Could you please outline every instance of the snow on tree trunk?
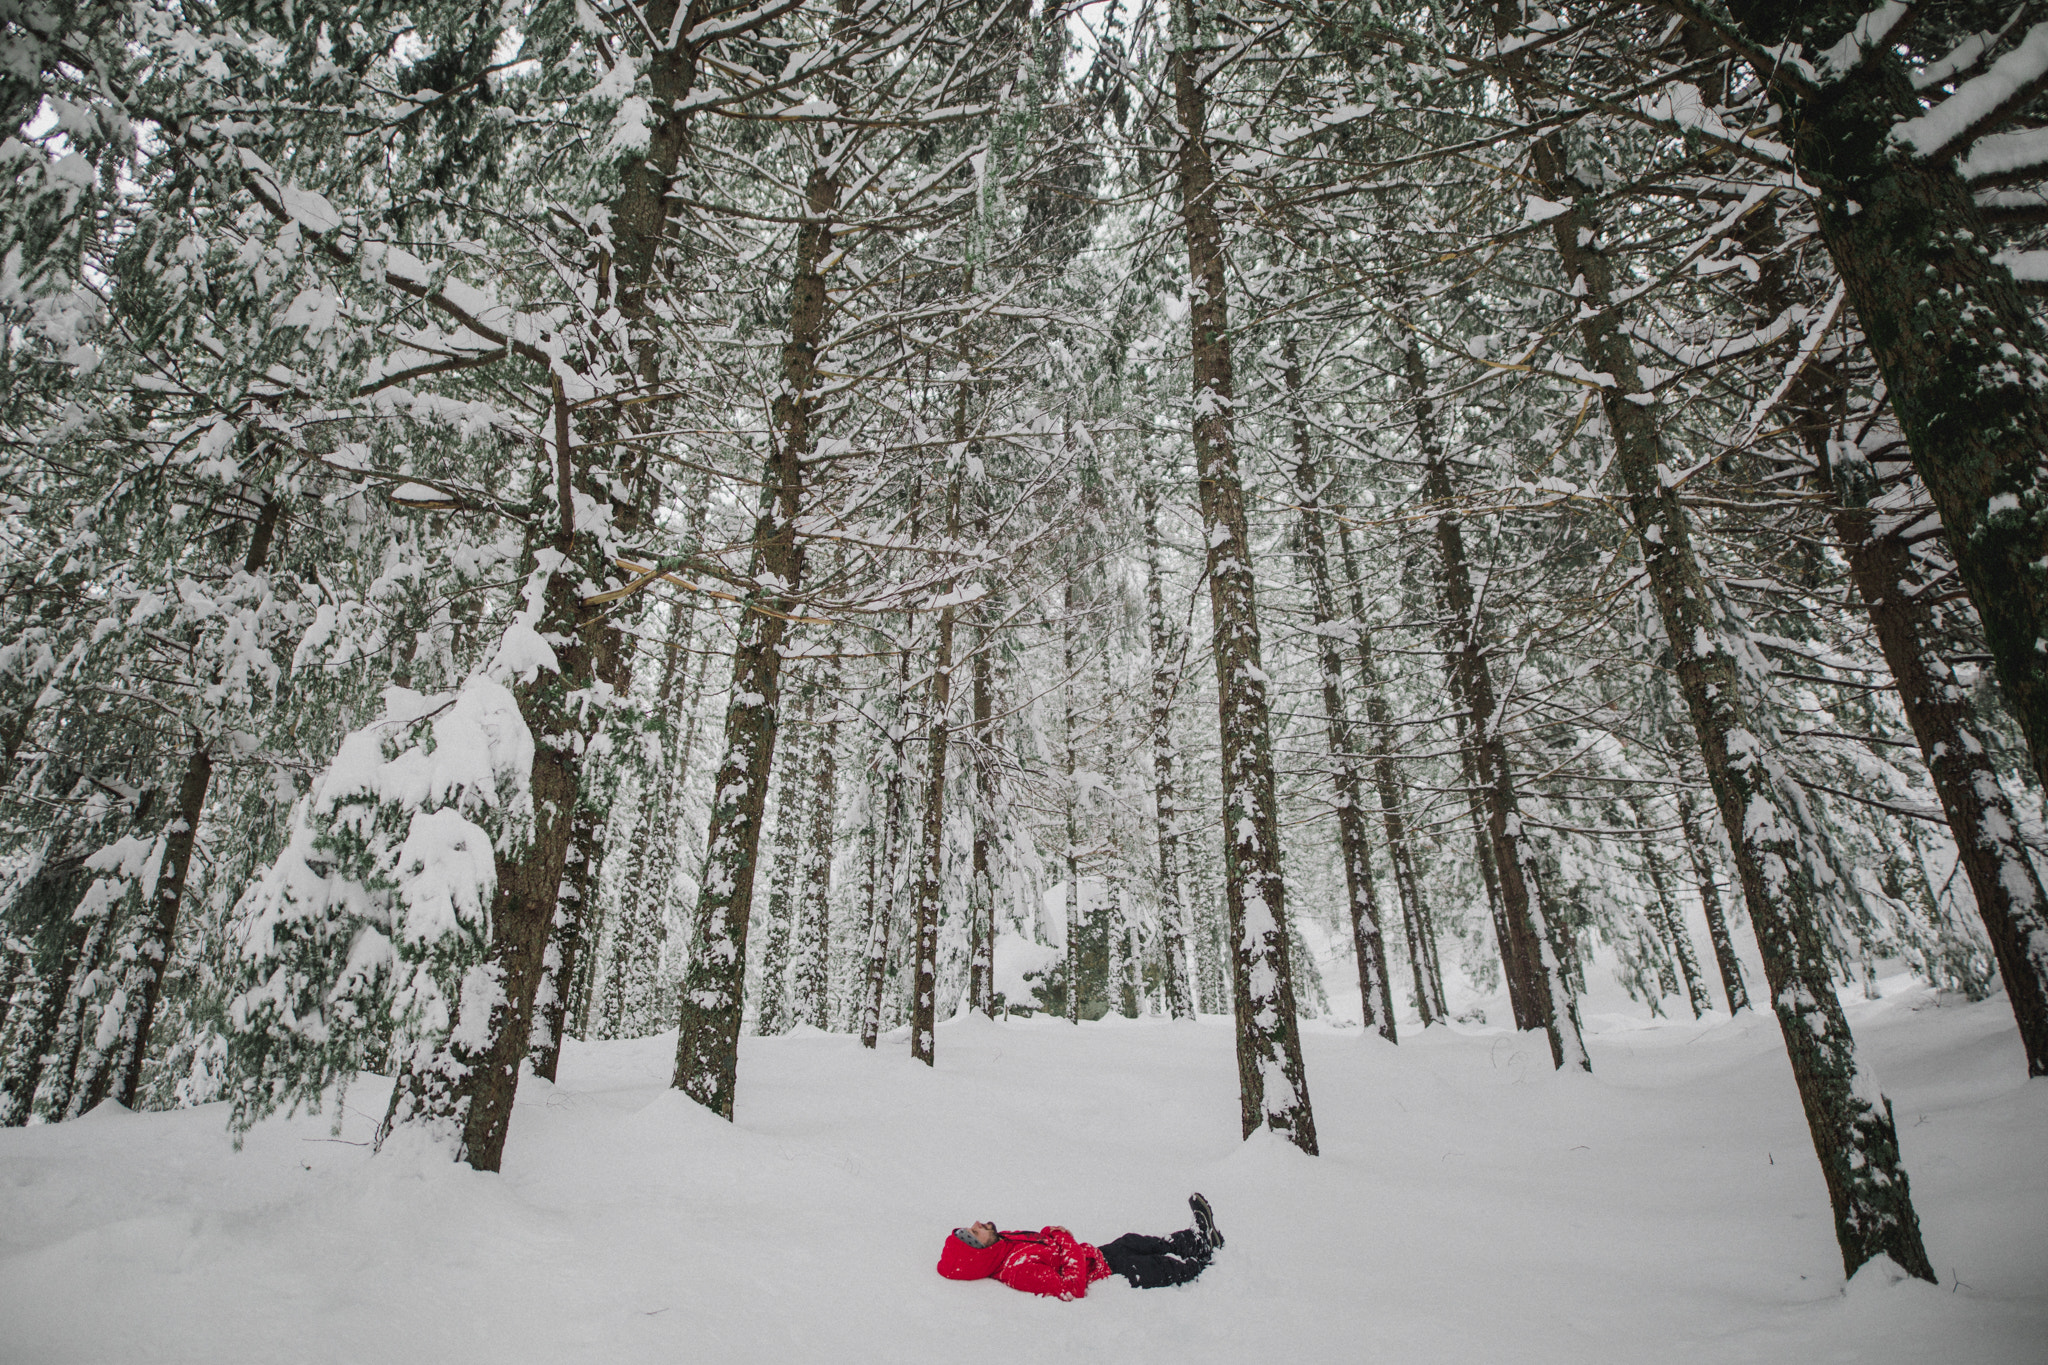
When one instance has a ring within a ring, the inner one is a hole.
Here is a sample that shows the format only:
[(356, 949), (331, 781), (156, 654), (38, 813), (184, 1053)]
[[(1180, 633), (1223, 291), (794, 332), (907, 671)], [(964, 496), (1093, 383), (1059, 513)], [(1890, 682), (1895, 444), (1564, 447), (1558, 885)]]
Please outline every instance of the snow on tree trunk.
[(1861, 1066), (1829, 971), (1826, 898), (1836, 879), (1812, 813), (1776, 759), (1770, 726), (1748, 693), (1759, 690), (1769, 665), (1742, 640), (1692, 549), (1688, 520), (1664, 457), (1654, 397), (1645, 392), (1634, 352), (1614, 305), (1613, 273), (1591, 205), (1604, 188), (1583, 185), (1570, 173), (1561, 137), (1552, 133), (1533, 144), (1533, 173), (1548, 198), (1569, 207), (1549, 221), (1565, 279), (1580, 300), (1576, 323), (1589, 365), (1609, 379), (1599, 389), (1639, 548), (1685, 701), (1732, 849), (1818, 1156), (1827, 1179), (1845, 1266), (1850, 1275), (1878, 1254), (1889, 1254), (1907, 1272), (1932, 1281), (1887, 1101)]
[(831, 313), (824, 275), (841, 188), (837, 159), (828, 136), (821, 132), (819, 153), (806, 182), (804, 219), (797, 233), (791, 280), (788, 333), (782, 347), (781, 386), (771, 409), (777, 438), (768, 445), (754, 530), (752, 577), (759, 586), (747, 599), (739, 627), (724, 735), (724, 754), (714, 779), (696, 918), (703, 934), (684, 977), (674, 1086), (727, 1119), (732, 1118), (745, 973), (745, 958), (763, 814), (776, 740), (783, 638), (804, 570), (804, 551), (796, 533), (804, 495), (804, 462), (815, 448), (819, 354)]
[(798, 731), (786, 746), (784, 762), (776, 768), (774, 784), (777, 810), (774, 861), (764, 922), (765, 935), (757, 985), (755, 1033), (765, 1037), (786, 1033), (793, 1022), (788, 976), (795, 932), (799, 890), (799, 866), (803, 858), (805, 827), (803, 813), (810, 801), (810, 770), (817, 738), (813, 725), (817, 696), (815, 686), (798, 686), (804, 696), (798, 714)]
[(1193, 1019), (1196, 1013), (1188, 973), (1188, 919), (1181, 888), (1178, 819), (1174, 777), (1175, 749), (1172, 733), (1173, 704), (1180, 682), (1180, 665), (1164, 605), (1156, 486), (1148, 473), (1141, 482), (1140, 495), (1145, 542), (1147, 635), (1150, 667), (1150, 705), (1148, 719), (1155, 811), (1155, 836), (1159, 865), (1159, 903), (1162, 985), (1168, 1015), (1175, 1019)]
[(875, 1049), (882, 1029), (883, 1003), (887, 985), (890, 950), (905, 839), (907, 776), (905, 772), (909, 695), (910, 639), (913, 621), (906, 616), (904, 644), (898, 662), (888, 734), (890, 757), (884, 789), (882, 830), (876, 846), (879, 871), (873, 875), (869, 897), (868, 929), (860, 1006), (860, 1030), (864, 1047)]
[(1194, 400), (1193, 435), (1201, 515), (1205, 533), (1222, 750), (1224, 873), (1243, 1129), (1246, 1137), (1263, 1125), (1284, 1134), (1306, 1153), (1317, 1153), (1317, 1139), (1302, 1057), (1289, 952), (1269, 723), (1268, 678), (1263, 668), (1244, 495), (1234, 446), (1232, 348), (1227, 315), (1227, 277), (1206, 111), (1207, 94), (1199, 79), (1193, 6), (1186, 0), (1176, 6), (1180, 43), (1170, 60), (1179, 138), (1176, 150), (1180, 217), (1188, 251)]
[(1850, 444), (1836, 442), (1831, 473), (1839, 501), (1833, 516), (1843, 551), (1945, 813), (2004, 984), (2025, 1049), (2030, 1076), (2048, 1076), (2048, 899), (2020, 836), (2019, 818), (1993, 764), (1968, 692), (1939, 652), (1929, 599), (1930, 588), (1896, 517), (1880, 518), (1871, 505), (1876, 483), (1871, 467)]
[[(986, 627), (978, 627), (971, 667), (974, 750), (972, 767), (976, 801), (971, 850), (970, 912), (972, 916), (969, 978), (969, 1006), (995, 1016), (994, 952), (997, 933), (995, 921), (995, 889), (990, 860), (991, 832), (996, 814), (996, 773), (992, 755), (994, 698), (990, 651), (994, 644)], [(983, 522), (981, 541), (986, 544), (986, 526)]]
[[(1407, 826), (1407, 793), (1394, 759), (1395, 728), (1374, 651), (1371, 628), (1366, 619), (1363, 585), (1352, 544), (1348, 517), (1336, 517), (1341, 561), (1348, 584), (1349, 625), (1358, 656), (1359, 686), (1364, 699), (1374, 779), (1398, 895), (1402, 903), (1404, 936), (1407, 940), (1420, 1017), (1424, 1026), (1449, 1018), (1432, 921), (1415, 862), (1414, 848)], [(1499, 904), (1488, 872), (1487, 885), (1491, 904)]]
[(529, 1059), (535, 1075), (555, 1082), (576, 981), (589, 947), (589, 928), (602, 869), (608, 821), (594, 803), (588, 772), (578, 802), (541, 983), (534, 1006), (534, 1027)]
[(840, 721), (841, 664), (835, 638), (826, 674), (819, 687), (829, 709), (816, 736), (800, 892), (798, 955), (794, 987), (794, 1009), (796, 1020), (822, 1030), (829, 1026), (831, 911), (830, 897), (837, 801), (837, 749)]
[[(1300, 534), (1303, 548), (1299, 562), (1308, 579), (1310, 616), (1317, 648), (1333, 796), (1364, 1024), (1391, 1042), (1397, 1041), (1397, 1029), (1367, 835), (1355, 739), (1345, 694), (1347, 687), (1342, 646), (1347, 627), (1340, 623), (1321, 504), (1325, 475), (1313, 449), (1307, 420), (1296, 410), (1291, 421)], [(1283, 341), (1284, 379), (1290, 399), (1297, 402), (1302, 378), (1292, 336)], [(1425, 1026), (1429, 1021), (1429, 1003), (1418, 958), (1417, 989)], [(1411, 932), (1411, 958), (1417, 946)]]
[[(927, 732), (927, 767), (923, 821), (923, 853), (915, 912), (911, 1056), (929, 1066), (934, 1065), (939, 934), (946, 858), (945, 803), (956, 609), (950, 602), (939, 611), (928, 705)], [(958, 543), (958, 512), (965, 470), (955, 469), (947, 496), (946, 542)], [(954, 441), (964, 453), (967, 442), (967, 398), (965, 385), (958, 388)], [(958, 580), (942, 579), (946, 597), (951, 597)]]
[(1433, 520), (1447, 617), (1446, 661), (1453, 693), (1463, 718), (1473, 781), (1485, 806), (1492, 866), (1500, 894), (1501, 914), (1497, 927), (1505, 971), (1521, 985), (1516, 1027), (1542, 1027), (1548, 1038), (1555, 1066), (1591, 1070), (1562, 968), (1533, 886), (1533, 854), (1523, 830), (1513, 769), (1500, 729), (1500, 709), (1482, 639), (1482, 625), (1447, 455), (1439, 438), (1420, 348), (1411, 331), (1404, 340), (1404, 385), (1416, 427), (1423, 466), (1423, 492), (1435, 506)]
[(1681, 787), (1676, 796), (1676, 804), (1694, 877), (1731, 1015), (1751, 1006), (1743, 976), (1740, 960), (1736, 953), (1720, 893), (1719, 882), (1712, 857), (1700, 828), (1692, 792)]

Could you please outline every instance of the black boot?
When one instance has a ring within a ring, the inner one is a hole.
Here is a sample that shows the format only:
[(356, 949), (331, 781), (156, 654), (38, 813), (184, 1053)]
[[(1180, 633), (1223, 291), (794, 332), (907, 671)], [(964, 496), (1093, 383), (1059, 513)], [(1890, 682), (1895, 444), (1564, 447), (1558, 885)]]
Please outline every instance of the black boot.
[(1191, 1195), (1188, 1202), (1194, 1214), (1197, 1230), (1211, 1251), (1219, 1249), (1225, 1245), (1224, 1237), (1216, 1226), (1211, 1205), (1201, 1193)]

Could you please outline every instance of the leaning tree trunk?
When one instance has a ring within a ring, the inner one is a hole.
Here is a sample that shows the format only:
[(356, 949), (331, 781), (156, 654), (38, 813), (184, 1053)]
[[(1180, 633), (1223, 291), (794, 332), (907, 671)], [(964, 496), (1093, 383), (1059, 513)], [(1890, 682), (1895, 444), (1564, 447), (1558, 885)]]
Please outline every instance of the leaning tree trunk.
[(1173, 704), (1180, 680), (1178, 657), (1173, 648), (1171, 628), (1164, 607), (1156, 488), (1148, 473), (1140, 488), (1146, 558), (1146, 600), (1150, 673), (1150, 708), (1148, 717), (1155, 809), (1155, 834), (1159, 863), (1159, 909), (1161, 932), (1162, 987), (1169, 1016), (1180, 1021), (1197, 1017), (1188, 972), (1187, 915), (1180, 881), (1179, 837), (1174, 770), (1175, 750), (1172, 734)]
[[(1321, 504), (1323, 474), (1313, 449), (1308, 425), (1297, 408), (1292, 418), (1297, 498), (1303, 551), (1300, 561), (1308, 577), (1310, 614), (1317, 645), (1333, 796), (1361, 996), (1363, 1023), (1391, 1042), (1397, 1041), (1397, 1028), (1366, 829), (1355, 743), (1347, 701), (1342, 639)], [(1292, 336), (1283, 341), (1284, 378), (1291, 404), (1300, 402), (1301, 372)], [(1424, 1025), (1429, 1022), (1429, 1004), (1418, 963), (1416, 981)]]
[(829, 308), (823, 269), (833, 246), (831, 226), (841, 195), (836, 159), (822, 146), (807, 181), (805, 215), (798, 231), (790, 294), (790, 325), (781, 356), (782, 383), (771, 412), (777, 432), (764, 465), (753, 537), (752, 581), (765, 585), (747, 597), (739, 627), (725, 727), (724, 752), (714, 783), (696, 917), (704, 938), (691, 958), (683, 987), (674, 1086), (730, 1121), (733, 1114), (748, 935), (763, 816), (778, 727), (783, 637), (803, 576), (805, 558), (796, 525), (804, 494), (804, 464), (815, 446), (819, 349), (825, 337)]
[(1464, 718), (1473, 779), (1486, 809), (1488, 842), (1502, 906), (1501, 943), (1504, 969), (1519, 980), (1522, 1007), (1517, 1010), (1517, 1025), (1544, 1028), (1556, 1066), (1591, 1070), (1562, 966), (1532, 887), (1533, 852), (1524, 833), (1513, 769), (1503, 738), (1490, 665), (1481, 642), (1482, 625), (1447, 455), (1440, 441), (1419, 345), (1410, 333), (1404, 344), (1404, 383), (1417, 430), (1423, 465), (1423, 492), (1435, 505), (1433, 519), (1448, 623), (1446, 657), (1452, 693)]
[(1244, 494), (1234, 447), (1232, 349), (1227, 313), (1227, 275), (1207, 124), (1207, 92), (1198, 78), (1193, 5), (1185, 0), (1175, 10), (1184, 30), (1170, 62), (1179, 130), (1177, 165), (1180, 215), (1186, 241), (1193, 294), (1190, 310), (1194, 408), (1193, 437), (1201, 511), (1206, 539), (1222, 765), (1225, 885), (1243, 1131), (1247, 1137), (1263, 1123), (1313, 1155), (1318, 1146), (1303, 1060), (1290, 962), (1269, 721)]
[[(1698, 1020), (1712, 1004), (1684, 920), (1671, 894), (1662, 857), (1649, 835), (1644, 834), (1640, 852), (1652, 884), (1653, 900), (1645, 909), (1651, 924), (1675, 961), (1691, 1011)], [(1648, 824), (1639, 804), (1631, 800), (1630, 807), (1640, 828)], [(1674, 978), (1670, 984), (1675, 987), (1679, 982)]]
[(2019, 818), (1997, 774), (1970, 696), (1938, 652), (1930, 599), (1933, 587), (1898, 528), (1883, 534), (1871, 504), (1876, 482), (1872, 468), (1841, 443), (1831, 470), (1839, 501), (1834, 517), (1852, 578), (1863, 601), (1951, 829), (2023, 1041), (2030, 1076), (2048, 1076), (2048, 898), (2020, 837)]
[[(2048, 385), (2042, 378), (2048, 335), (2007, 268), (1991, 259), (1985, 216), (1955, 165), (1953, 147), (1924, 157), (1890, 130), (1923, 112), (1909, 72), (1891, 47), (1865, 47), (1839, 76), (1810, 83), (1786, 69), (1773, 91), (1785, 109), (1798, 175), (1817, 190), (1818, 225), (1878, 364), (1921, 478), (1934, 498), (1964, 585), (1978, 612), (2004, 698), (2026, 736), (2038, 782), (2048, 788), (2048, 656), (2038, 645), (2048, 632), (2048, 466)], [(1792, 37), (1815, 53), (1846, 40), (1869, 7), (1863, 0), (1828, 0), (1803, 6), (1735, 0), (1728, 7), (1746, 38), (1767, 49)]]
[[(1836, 534), (1950, 826), (2025, 1046), (2030, 1076), (2048, 1075), (2048, 898), (2019, 834), (2019, 820), (1994, 766), (1969, 694), (1941, 655), (1936, 614), (1941, 586), (1906, 538), (1921, 509), (1876, 510), (1884, 481), (1852, 440), (1838, 440), (1835, 417), (1847, 399), (1846, 386), (1831, 367), (1811, 363), (1798, 368), (1782, 399), (1822, 485), (1832, 494), (1830, 512)], [(1783, 253), (1769, 250), (1784, 241), (1776, 210), (1767, 205), (1751, 216), (1747, 237), (1768, 264), (1750, 290), (1757, 308), (1777, 317), (1790, 304)]]
[(1676, 797), (1676, 805), (1689, 857), (1731, 1016), (1751, 1006), (1739, 958), (1736, 953), (1723, 903), (1712, 857), (1699, 827), (1692, 792), (1681, 787)]
[(1771, 726), (1747, 695), (1757, 684), (1743, 673), (1735, 624), (1727, 620), (1692, 548), (1688, 519), (1675, 488), (1662, 476), (1666, 463), (1653, 397), (1645, 393), (1632, 345), (1613, 304), (1614, 274), (1592, 206), (1598, 192), (1571, 176), (1560, 135), (1541, 137), (1532, 148), (1535, 177), (1547, 196), (1570, 207), (1551, 221), (1564, 279), (1574, 282), (1579, 336), (1592, 368), (1613, 378), (1599, 390), (1637, 542), (1709, 779), (1727, 830), (1812, 1137), (1829, 1188), (1845, 1269), (1852, 1274), (1875, 1255), (1888, 1254), (1908, 1273), (1933, 1281), (1900, 1157), (1890, 1106), (1860, 1067), (1829, 969), (1825, 898), (1832, 873), (1810, 813), (1770, 752)]

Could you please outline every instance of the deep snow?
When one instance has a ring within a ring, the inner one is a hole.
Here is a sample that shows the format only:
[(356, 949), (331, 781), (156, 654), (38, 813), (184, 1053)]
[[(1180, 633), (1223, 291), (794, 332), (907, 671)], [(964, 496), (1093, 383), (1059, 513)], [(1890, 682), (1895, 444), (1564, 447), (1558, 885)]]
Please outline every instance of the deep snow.
[[(1884, 1000), (1848, 1002), (1860, 1040), (1894, 1101), (1938, 1287), (1866, 1273), (1845, 1290), (1821, 1181), (1772, 1020), (1589, 1020), (1596, 1077), (1553, 1075), (1539, 1038), (1443, 1027), (1393, 1048), (1352, 1030), (1311, 1027), (1308, 1073), (1324, 1155), (1314, 1161), (1273, 1140), (1241, 1143), (1228, 1023), (960, 1021), (941, 1026), (936, 1072), (912, 1065), (900, 1040), (868, 1055), (851, 1038), (814, 1033), (743, 1043), (738, 1122), (727, 1126), (665, 1087), (673, 1037), (568, 1047), (560, 1086), (524, 1082), (501, 1176), (479, 1175), (423, 1152), (363, 1148), (385, 1087), (368, 1077), (349, 1095), (338, 1142), (326, 1117), (266, 1122), (231, 1152), (220, 1107), (144, 1116), (108, 1109), (73, 1124), (0, 1132), (0, 1361), (665, 1362), (933, 1361), (1023, 1354), (1049, 1360), (1503, 1362), (2042, 1362), (2048, 1350), (2048, 1081), (2029, 1082), (2003, 999), (1965, 1005), (1896, 979)], [(1141, 1293), (1109, 1280), (1074, 1304), (939, 1279), (932, 1268), (948, 1228), (981, 1217), (1009, 1226), (1063, 1223), (1088, 1240), (1183, 1226), (1191, 1189), (1209, 1194), (1230, 1244), (1196, 1285)]]

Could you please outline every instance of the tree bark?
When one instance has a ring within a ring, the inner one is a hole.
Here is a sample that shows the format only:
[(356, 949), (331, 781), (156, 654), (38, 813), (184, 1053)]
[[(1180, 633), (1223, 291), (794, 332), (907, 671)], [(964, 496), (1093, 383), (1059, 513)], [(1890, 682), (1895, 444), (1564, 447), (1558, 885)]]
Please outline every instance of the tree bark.
[(992, 643), (988, 629), (978, 628), (971, 669), (974, 742), (973, 768), (977, 803), (972, 844), (972, 886), (970, 902), (973, 919), (970, 959), (970, 1008), (979, 1009), (992, 1018), (995, 1012), (994, 961), (997, 933), (994, 919), (995, 896), (990, 859), (990, 835), (996, 808), (995, 771), (990, 748), (993, 732), (993, 691), (989, 653)]
[(879, 844), (879, 888), (869, 895), (869, 929), (861, 1010), (861, 1033), (864, 1047), (876, 1048), (881, 1030), (883, 1000), (888, 978), (889, 951), (902, 856), (906, 800), (905, 752), (909, 704), (910, 637), (914, 621), (906, 614), (905, 635), (895, 686), (895, 712), (888, 731), (891, 756), (884, 792), (883, 826)]
[[(934, 1066), (938, 945), (945, 864), (945, 797), (949, 741), (955, 607), (942, 606), (937, 623), (934, 667), (930, 684), (927, 732), (927, 780), (923, 819), (924, 857), (916, 906), (911, 1051), (913, 1060)], [(956, 473), (948, 495), (947, 535), (949, 543), (957, 539), (961, 474)], [(955, 440), (964, 447), (966, 436), (964, 389), (958, 405)], [(950, 592), (955, 580), (947, 579), (946, 588)]]
[(1318, 1149), (1302, 1054), (1289, 953), (1269, 721), (1244, 494), (1234, 445), (1232, 353), (1223, 237), (1207, 128), (1207, 93), (1198, 77), (1193, 4), (1183, 0), (1175, 8), (1181, 29), (1171, 65), (1178, 130), (1177, 165), (1180, 215), (1188, 250), (1194, 410), (1193, 436), (1201, 512), (1208, 545), (1207, 564), (1218, 687), (1224, 809), (1224, 865), (1243, 1131), (1247, 1137), (1262, 1124), (1283, 1134), (1308, 1154)]
[(730, 1121), (733, 1114), (747, 942), (763, 814), (778, 727), (783, 637), (803, 578), (805, 554), (795, 530), (804, 495), (804, 462), (814, 449), (819, 349), (826, 335), (829, 307), (824, 275), (841, 188), (836, 156), (823, 145), (807, 180), (805, 212), (793, 263), (788, 337), (782, 349), (782, 385), (771, 412), (778, 434), (764, 464), (754, 535), (753, 580), (762, 586), (748, 596), (739, 627), (725, 728), (724, 755), (714, 782), (704, 871), (696, 914), (705, 939), (693, 954), (684, 983), (674, 1086)]
[(1077, 689), (1078, 670), (1074, 635), (1074, 619), (1078, 606), (1075, 584), (1070, 573), (1065, 583), (1061, 632), (1062, 641), (1063, 687), (1064, 796), (1065, 838), (1063, 853), (1065, 897), (1065, 936), (1067, 981), (1066, 1010), (1069, 1023), (1080, 1023), (1083, 967), (1083, 937), (1079, 895), (1079, 827), (1077, 813), (1078, 730)]
[(606, 842), (607, 813), (598, 810), (588, 781), (578, 801), (556, 912), (535, 1005), (535, 1025), (529, 1059), (534, 1074), (552, 1083), (556, 1081), (574, 986), (588, 948), (588, 927), (594, 918)]
[(817, 736), (812, 726), (816, 704), (816, 688), (803, 685), (798, 732), (786, 747), (785, 760), (776, 770), (777, 814), (776, 848), (765, 920), (765, 936), (759, 973), (755, 1028), (758, 1035), (771, 1036), (786, 1032), (792, 1023), (788, 971), (791, 960), (800, 890), (799, 869), (805, 845), (805, 823), (802, 812), (810, 801), (810, 769)]
[[(1355, 741), (1348, 709), (1342, 643), (1345, 626), (1339, 621), (1322, 511), (1323, 473), (1314, 452), (1307, 422), (1299, 412), (1301, 371), (1292, 335), (1282, 341), (1283, 373), (1290, 403), (1297, 406), (1292, 419), (1299, 526), (1303, 549), (1300, 561), (1308, 578), (1310, 616), (1317, 647), (1333, 797), (1361, 997), (1363, 1023), (1391, 1042), (1397, 1041), (1397, 1027), (1367, 835)], [(1429, 999), (1423, 988), (1422, 967), (1418, 960), (1415, 976), (1424, 1025), (1429, 1024)], [(1361, 633), (1362, 627), (1354, 622), (1351, 633)]]
[(800, 944), (795, 986), (796, 1018), (821, 1030), (829, 1027), (831, 882), (836, 818), (838, 733), (840, 724), (839, 697), (842, 668), (835, 641), (833, 653), (821, 691), (829, 710), (816, 737), (808, 827), (804, 850), (805, 863), (801, 889)]
[(1449, 618), (1446, 658), (1454, 695), (1463, 713), (1473, 779), (1486, 809), (1488, 842), (1502, 909), (1499, 931), (1504, 967), (1521, 986), (1516, 1026), (1544, 1028), (1555, 1066), (1591, 1070), (1561, 963), (1532, 887), (1532, 852), (1523, 832), (1513, 768), (1503, 739), (1491, 672), (1481, 640), (1482, 625), (1447, 456), (1440, 441), (1420, 350), (1411, 333), (1404, 344), (1404, 381), (1417, 428), (1423, 467), (1423, 492), (1436, 506), (1434, 520), (1443, 595)]
[(1188, 972), (1187, 913), (1181, 890), (1178, 818), (1174, 777), (1175, 747), (1172, 734), (1173, 702), (1180, 682), (1178, 658), (1173, 649), (1172, 632), (1164, 607), (1156, 488), (1148, 473), (1141, 485), (1140, 494), (1146, 552), (1146, 601), (1150, 663), (1150, 746), (1155, 804), (1155, 836), (1159, 865), (1162, 986), (1168, 1015), (1179, 1021), (1197, 1017)]

